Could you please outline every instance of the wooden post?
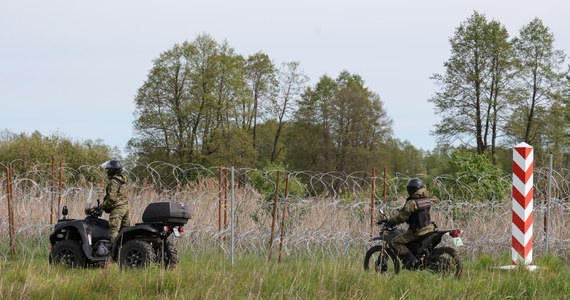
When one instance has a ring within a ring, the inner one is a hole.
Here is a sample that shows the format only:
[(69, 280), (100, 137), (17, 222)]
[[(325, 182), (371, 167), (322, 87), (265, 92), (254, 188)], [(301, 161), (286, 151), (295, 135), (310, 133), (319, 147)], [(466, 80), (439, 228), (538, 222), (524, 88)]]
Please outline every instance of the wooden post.
[(384, 210), (386, 214), (387, 212), (387, 176), (387, 171), (386, 167), (384, 167), (384, 171), (383, 186), (383, 190)]
[(51, 167), (51, 180), (50, 199), (50, 225), (54, 223), (54, 216), (55, 214), (54, 209), (55, 181), (55, 168), (54, 163), (55, 165), (55, 159), (53, 155), (52, 154)]
[(372, 169), (371, 186), (371, 190), (370, 209), (370, 236), (373, 236), (374, 232), (374, 215), (375, 195), (375, 187), (376, 173), (376, 169), (374, 166)]
[(218, 251), (221, 252), (222, 246), (222, 188), (223, 184), (222, 179), (222, 167), (220, 162), (218, 170), (218, 181), (219, 185), (218, 194), (218, 229), (219, 233), (218, 242)]
[(544, 248), (546, 253), (550, 252), (549, 251), (549, 245), (548, 247), (549, 238), (549, 229), (550, 215), (550, 211), (552, 195), (552, 178), (553, 158), (553, 154), (551, 151), (550, 155), (549, 164), (548, 181), (547, 179), (548, 184), (546, 204), (547, 210), (544, 219), (544, 231), (545, 239)]
[(60, 161), (59, 168), (59, 190), (58, 195), (57, 214), (59, 220), (59, 216), (61, 204), (62, 195), (63, 185), (63, 168), (62, 161)]
[(280, 173), (281, 172), (277, 171), (276, 178), (276, 186), (274, 198), (273, 213), (272, 219), (271, 234), (269, 244), (269, 253), (268, 260), (272, 259), (271, 258), (272, 252), (272, 246), (274, 237), (276, 220), (277, 214), (277, 208), (279, 193), (279, 177)]
[(224, 203), (223, 207), (224, 217), (224, 229), (227, 229), (228, 225), (228, 208), (227, 210), (228, 204), (228, 197), (229, 177), (229, 172), (230, 168), (227, 162), (226, 164), (226, 168), (224, 171), (225, 178), (224, 183), (225, 181), (224, 188)]
[(289, 183), (289, 173), (286, 178), (286, 183), (284, 199), (282, 216), (280, 240), (278, 262), (281, 262), (282, 252), (282, 248), (285, 236), (285, 230), (286, 218), (288, 201)]
[(7, 197), (8, 215), (9, 231), (9, 235), (10, 253), (12, 258), (16, 257), (15, 229), (15, 222), (13, 208), (13, 171), (12, 164), (8, 162), (7, 169)]

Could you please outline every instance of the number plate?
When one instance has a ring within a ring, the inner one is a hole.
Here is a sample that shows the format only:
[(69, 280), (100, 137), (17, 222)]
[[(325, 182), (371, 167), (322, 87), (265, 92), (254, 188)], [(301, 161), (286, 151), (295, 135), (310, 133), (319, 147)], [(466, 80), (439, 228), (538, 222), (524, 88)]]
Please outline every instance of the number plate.
[(453, 243), (456, 247), (460, 247), (463, 246), (463, 242), (461, 238), (459, 237), (455, 237), (453, 238), (452, 239)]

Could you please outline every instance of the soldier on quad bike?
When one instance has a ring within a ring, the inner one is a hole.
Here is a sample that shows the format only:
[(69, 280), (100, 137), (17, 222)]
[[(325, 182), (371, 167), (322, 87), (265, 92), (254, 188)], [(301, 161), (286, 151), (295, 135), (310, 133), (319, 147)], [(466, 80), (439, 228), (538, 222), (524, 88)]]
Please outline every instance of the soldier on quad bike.
[(379, 222), (383, 222), (390, 226), (394, 226), (406, 222), (409, 226), (407, 230), (401, 234), (395, 237), (392, 241), (392, 247), (397, 251), (399, 256), (403, 259), (405, 268), (410, 269), (414, 267), (418, 262), (417, 258), (412, 254), (410, 249), (405, 245), (421, 238), (428, 233), (434, 231), (436, 227), (431, 220), (430, 211), (431, 203), (430, 196), (426, 187), (419, 178), (413, 178), (408, 181), (406, 186), (408, 194), (405, 205), (402, 207), (397, 215), (391, 218), (386, 218), (384, 215)]
[(129, 203), (122, 189), (123, 185), (127, 182), (127, 177), (122, 173), (123, 169), (123, 166), (121, 162), (117, 160), (110, 160), (103, 163), (100, 167), (107, 171), (108, 178), (108, 182), (106, 186), (106, 193), (101, 207), (105, 212), (110, 214), (109, 219), (109, 235), (110, 241), (113, 241), (118, 235), (119, 230), (124, 227), (128, 227), (130, 225), (129, 216)]

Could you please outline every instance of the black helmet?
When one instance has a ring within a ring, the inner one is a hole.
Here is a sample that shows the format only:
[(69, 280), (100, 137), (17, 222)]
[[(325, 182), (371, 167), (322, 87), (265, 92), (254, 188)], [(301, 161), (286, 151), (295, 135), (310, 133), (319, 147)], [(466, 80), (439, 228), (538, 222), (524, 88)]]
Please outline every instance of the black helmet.
[(106, 169), (109, 176), (111, 176), (122, 172), (123, 168), (123, 166), (121, 162), (117, 160), (110, 160), (101, 164), (101, 168)]
[(425, 186), (422, 181), (418, 178), (413, 178), (409, 180), (406, 186), (407, 190), (409, 195), (411, 195), (421, 188)]

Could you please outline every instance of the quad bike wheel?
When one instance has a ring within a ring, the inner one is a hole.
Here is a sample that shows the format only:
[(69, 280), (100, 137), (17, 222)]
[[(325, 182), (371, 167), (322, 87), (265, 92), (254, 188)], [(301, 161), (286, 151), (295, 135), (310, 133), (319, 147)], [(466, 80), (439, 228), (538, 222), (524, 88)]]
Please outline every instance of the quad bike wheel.
[(178, 254), (177, 250), (172, 242), (169, 240), (158, 246), (157, 251), (157, 262), (165, 268), (175, 268), (179, 261)]
[(53, 247), (51, 251), (49, 256), (49, 260), (50, 264), (61, 264), (71, 268), (84, 267), (86, 261), (86, 257), (78, 241), (72, 240), (63, 240), (56, 243)]
[(156, 260), (156, 255), (152, 248), (150, 244), (144, 241), (138, 240), (130, 240), (121, 246), (119, 258), (119, 265), (124, 268), (124, 267), (131, 268), (144, 268)]

